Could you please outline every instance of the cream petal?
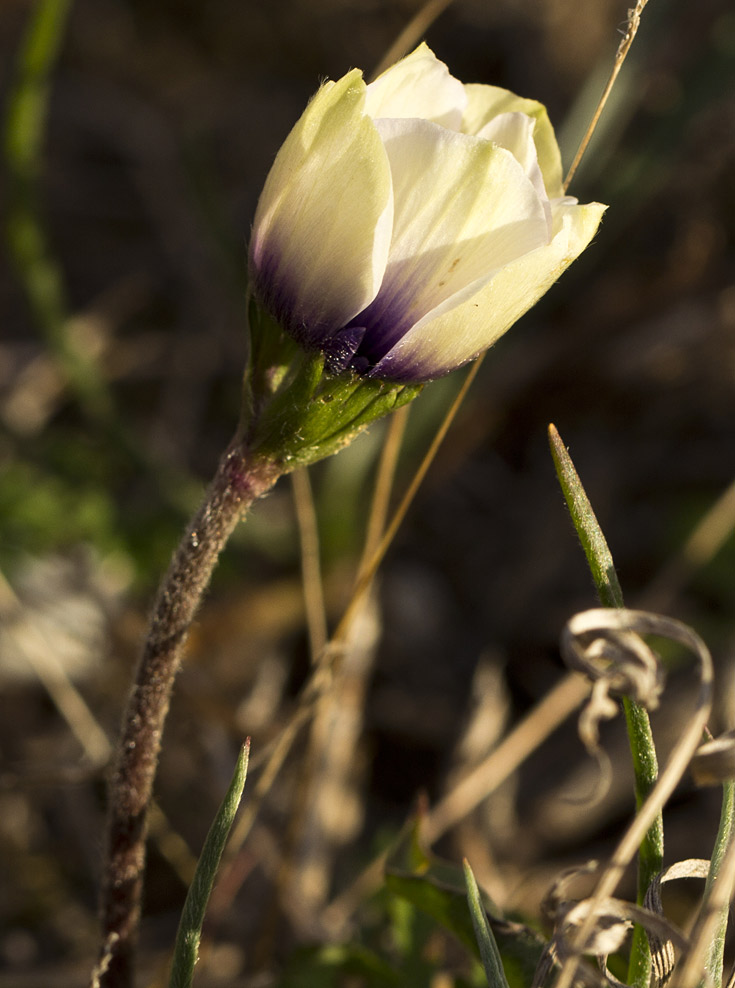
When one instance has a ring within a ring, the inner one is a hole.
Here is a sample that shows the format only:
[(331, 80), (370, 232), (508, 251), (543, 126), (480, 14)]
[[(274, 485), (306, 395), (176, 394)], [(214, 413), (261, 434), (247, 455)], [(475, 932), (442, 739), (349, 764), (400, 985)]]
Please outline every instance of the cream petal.
[(366, 110), (374, 118), (419, 118), (432, 121), (452, 130), (459, 130), (467, 100), (464, 85), (451, 75), (446, 65), (438, 59), (426, 44), (422, 43), (417, 49), (387, 70), (367, 87)]
[(533, 139), (534, 119), (520, 112), (506, 112), (498, 115), (481, 128), (477, 136), (494, 142), (512, 153), (516, 160), (520, 163), (542, 202), (544, 202), (548, 226), (551, 231), (551, 209), (545, 187), (543, 176), (540, 168), (535, 144)]
[(366, 311), (357, 316), (354, 324), (368, 327), (363, 351), (370, 360), (377, 360), (415, 323), (449, 297), (533, 249), (549, 242), (550, 236), (543, 205), (523, 169), (510, 152), (488, 141), (450, 131), (422, 120), (378, 120), (377, 125), (385, 144), (391, 168), (395, 205), (393, 233), (388, 263), (378, 296)]
[(562, 196), (562, 167), (557, 141), (545, 107), (535, 100), (521, 98), (509, 91), (498, 87), (478, 84), (469, 84), (464, 86), (467, 97), (467, 105), (463, 116), (462, 131), (469, 134), (477, 134), (495, 117), (501, 114), (519, 112), (531, 118), (534, 122), (533, 138), (536, 147), (538, 163), (544, 178), (545, 185), (549, 199), (555, 199)]
[(548, 289), (585, 248), (593, 237), (606, 207), (595, 202), (584, 206), (562, 201), (554, 217), (556, 232), (551, 244), (539, 248), (507, 265), (484, 282), (480, 282), (473, 296), (462, 293), (419, 321), (371, 371), (373, 376), (404, 381), (420, 381), (438, 377), (471, 360), (486, 349), (510, 328)]
[(256, 211), (250, 250), (250, 269), (254, 293), (279, 322), (303, 342), (315, 344), (331, 336), (374, 298), (383, 277), (390, 243), (393, 205), (390, 171), (387, 156), (374, 122), (364, 112), (366, 85), (356, 69), (338, 81), (325, 84), (316, 94), (280, 149), (267, 180)]

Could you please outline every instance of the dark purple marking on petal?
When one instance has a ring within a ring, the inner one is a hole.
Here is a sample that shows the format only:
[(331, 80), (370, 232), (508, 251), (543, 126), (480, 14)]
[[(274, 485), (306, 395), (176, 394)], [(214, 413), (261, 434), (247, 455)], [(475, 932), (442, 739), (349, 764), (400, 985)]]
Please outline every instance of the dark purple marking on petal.
[(344, 327), (337, 327), (323, 319), (314, 318), (314, 313), (306, 313), (296, 300), (298, 296), (281, 264), (277, 250), (264, 248), (259, 251), (252, 247), (250, 261), (251, 285), (255, 297), (286, 332), (305, 348), (322, 350), (325, 354), (329, 373), (337, 374), (348, 368), (361, 375), (408, 383), (424, 381), (434, 376), (414, 357), (410, 362), (402, 361), (398, 355), (383, 360), (420, 316), (416, 311), (416, 296), (425, 285), (425, 279), (403, 279), (397, 265), (385, 279), (376, 299)]
[(402, 357), (399, 352), (394, 354), (389, 354), (379, 362), (371, 366), (365, 376), (393, 381), (398, 383), (409, 384), (423, 383), (445, 375), (455, 368), (451, 367), (431, 365), (428, 361), (422, 361), (414, 354), (410, 357)]
[(328, 371), (332, 374), (339, 374), (352, 364), (353, 359), (365, 335), (365, 326), (350, 326), (337, 332), (334, 336), (322, 343), (321, 348), (325, 355), (325, 361)]
[(255, 297), (282, 328), (300, 344), (306, 348), (323, 348), (335, 330), (334, 326), (315, 313), (309, 313), (298, 302), (298, 293), (282, 263), (278, 251), (265, 246), (259, 250), (254, 245), (251, 249), (250, 264), (251, 287)]
[(364, 338), (358, 352), (363, 357), (371, 364), (377, 363), (408, 331), (418, 318), (415, 311), (416, 290), (410, 283), (396, 284), (396, 277), (384, 282), (375, 300), (353, 319), (350, 326), (359, 325), (365, 328)]

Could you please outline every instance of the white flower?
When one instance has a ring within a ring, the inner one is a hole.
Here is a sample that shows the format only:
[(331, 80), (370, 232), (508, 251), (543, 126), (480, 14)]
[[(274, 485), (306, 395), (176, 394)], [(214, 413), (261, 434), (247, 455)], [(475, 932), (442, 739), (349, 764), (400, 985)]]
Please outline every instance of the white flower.
[(424, 44), (368, 86), (357, 69), (319, 89), (278, 153), (257, 207), (250, 249), (251, 282), (255, 299), (304, 347), (322, 349), (333, 373), (348, 368), (372, 377), (408, 382), (429, 380), (464, 364), (486, 349), (529, 309), (591, 241), (606, 207), (596, 203), (581, 205), (563, 193), (559, 150), (544, 106), (493, 86), (461, 84)]

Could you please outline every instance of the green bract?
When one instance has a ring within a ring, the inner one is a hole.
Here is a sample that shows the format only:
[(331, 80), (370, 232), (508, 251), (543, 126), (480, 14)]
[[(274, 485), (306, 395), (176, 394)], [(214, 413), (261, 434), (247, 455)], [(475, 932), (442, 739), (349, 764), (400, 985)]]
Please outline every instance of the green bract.
[(243, 427), (245, 445), (253, 458), (275, 463), (283, 473), (317, 461), (341, 449), (370, 423), (414, 399), (423, 387), (419, 384), (403, 385), (385, 381), (365, 379), (349, 370), (336, 375), (326, 372), (324, 354), (318, 351), (308, 351), (298, 345), (269, 317), (250, 302), (251, 356), (245, 383), (245, 411)]

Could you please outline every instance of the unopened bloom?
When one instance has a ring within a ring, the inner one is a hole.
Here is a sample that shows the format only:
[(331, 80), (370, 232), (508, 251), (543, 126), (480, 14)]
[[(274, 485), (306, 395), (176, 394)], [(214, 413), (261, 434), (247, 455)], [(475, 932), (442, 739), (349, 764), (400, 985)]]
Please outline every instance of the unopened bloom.
[(559, 150), (544, 106), (488, 85), (463, 85), (424, 43), (368, 86), (357, 69), (319, 89), (278, 153), (257, 207), (250, 248), (250, 276), (255, 301), (305, 349), (322, 351), (331, 374), (350, 369), (366, 377), (397, 382), (422, 382), (449, 372), (483, 352), (530, 308), (587, 245), (598, 227), (604, 207), (596, 203), (583, 205), (563, 193)]

